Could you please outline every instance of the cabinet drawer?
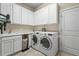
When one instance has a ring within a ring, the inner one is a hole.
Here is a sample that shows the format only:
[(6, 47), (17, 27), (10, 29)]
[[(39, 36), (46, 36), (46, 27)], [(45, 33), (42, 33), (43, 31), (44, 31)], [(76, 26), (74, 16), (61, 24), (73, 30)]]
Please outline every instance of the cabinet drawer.
[(15, 37), (4, 37), (3, 36), (2, 41), (5, 40), (13, 39)]
[(5, 37), (1, 39), (3, 40), (13, 39), (18, 38), (22, 38), (22, 36), (11, 36), (9, 37)]

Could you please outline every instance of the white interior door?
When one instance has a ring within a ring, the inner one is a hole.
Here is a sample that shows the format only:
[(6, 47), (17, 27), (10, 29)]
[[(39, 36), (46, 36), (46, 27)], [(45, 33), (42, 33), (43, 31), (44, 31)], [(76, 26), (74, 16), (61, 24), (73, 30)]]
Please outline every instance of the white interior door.
[(79, 55), (79, 46), (78, 48), (79, 42), (79, 8), (75, 8), (67, 10), (66, 10), (62, 12), (62, 50), (63, 50), (70, 53), (75, 55)]
[(64, 11), (62, 14), (62, 19), (65, 19), (61, 21), (63, 21), (62, 26), (63, 30), (70, 30), (75, 31), (79, 31), (79, 8), (74, 8), (76, 9), (67, 10), (69, 11)]

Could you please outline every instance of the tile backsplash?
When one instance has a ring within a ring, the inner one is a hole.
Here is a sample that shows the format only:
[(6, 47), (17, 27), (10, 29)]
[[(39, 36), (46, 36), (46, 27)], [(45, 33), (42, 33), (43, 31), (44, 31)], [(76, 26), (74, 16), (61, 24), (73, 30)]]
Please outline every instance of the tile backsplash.
[[(7, 24), (6, 31), (3, 33), (22, 33), (33, 32), (33, 26), (25, 25), (13, 24)], [(47, 25), (38, 25), (34, 27), (35, 29), (35, 31), (42, 31), (42, 27), (43, 29), (45, 26), (46, 30), (46, 31), (53, 32), (54, 30), (54, 32), (58, 31), (58, 25), (56, 24), (49, 24)]]
[(48, 24), (44, 25), (41, 25), (35, 26), (35, 30), (38, 31), (42, 31), (42, 27), (43, 29), (45, 26), (46, 30), (46, 31), (53, 32), (57, 32), (58, 30), (58, 25), (56, 24)]
[(7, 32), (16, 33), (21, 33), (32, 32), (33, 28), (33, 26), (25, 25), (12, 24), (8, 24), (6, 32), (7, 30)]

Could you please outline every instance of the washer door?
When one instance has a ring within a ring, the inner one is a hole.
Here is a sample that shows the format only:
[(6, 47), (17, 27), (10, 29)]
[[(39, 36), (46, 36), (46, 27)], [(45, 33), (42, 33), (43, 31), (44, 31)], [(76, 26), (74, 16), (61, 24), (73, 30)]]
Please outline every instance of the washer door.
[(50, 50), (52, 47), (52, 42), (50, 38), (45, 36), (43, 36), (40, 41), (40, 44), (42, 48), (46, 50)]
[(37, 36), (35, 35), (33, 35), (32, 42), (33, 40), (33, 45), (36, 45), (38, 40)]

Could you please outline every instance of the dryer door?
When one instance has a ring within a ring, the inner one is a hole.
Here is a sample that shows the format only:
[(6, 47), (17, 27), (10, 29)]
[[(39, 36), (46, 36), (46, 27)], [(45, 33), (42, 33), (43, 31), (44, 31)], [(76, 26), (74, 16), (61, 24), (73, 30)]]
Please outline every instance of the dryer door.
[(36, 45), (38, 40), (37, 36), (35, 35), (33, 35), (32, 42), (33, 40), (33, 45)]
[(51, 49), (53, 44), (52, 43), (51, 39), (49, 37), (43, 36), (40, 41), (40, 44), (42, 48), (46, 50), (50, 50)]

